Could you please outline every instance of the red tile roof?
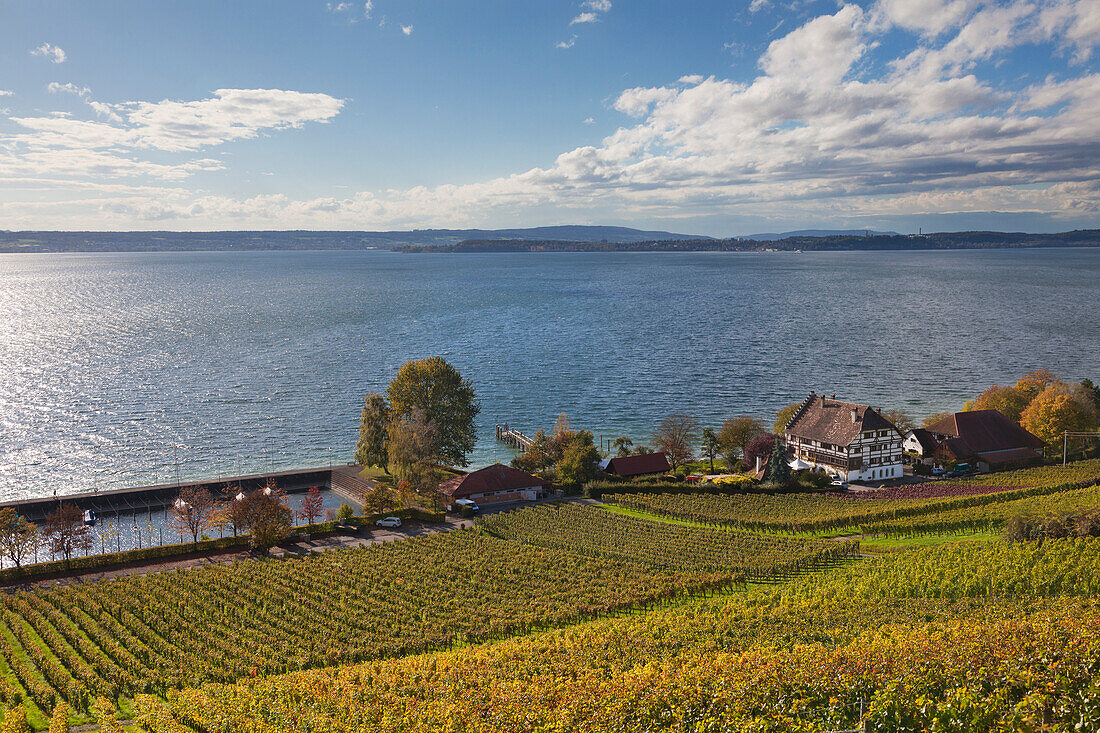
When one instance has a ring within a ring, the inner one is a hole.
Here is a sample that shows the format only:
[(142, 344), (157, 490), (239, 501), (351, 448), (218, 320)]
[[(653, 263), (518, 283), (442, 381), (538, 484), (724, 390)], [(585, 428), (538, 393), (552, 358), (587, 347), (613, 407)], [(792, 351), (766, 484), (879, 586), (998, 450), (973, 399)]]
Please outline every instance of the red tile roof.
[(928, 427), (929, 432), (939, 435), (957, 438), (964, 443), (972, 454), (987, 453), (1023, 448), (1037, 450), (1044, 446), (1043, 441), (1029, 432), (997, 410), (979, 410), (954, 413)]
[(611, 474), (626, 477), (668, 472), (671, 468), (664, 453), (652, 453), (648, 454), (611, 458), (604, 471)]
[(439, 484), (439, 489), (442, 494), (454, 498), (461, 498), (476, 494), (547, 486), (551, 482), (511, 467), (498, 463), (445, 481)]
[(802, 404), (784, 430), (784, 434), (840, 446), (849, 446), (863, 431), (890, 430), (900, 434), (896, 427), (869, 406), (828, 398), (812, 393)]

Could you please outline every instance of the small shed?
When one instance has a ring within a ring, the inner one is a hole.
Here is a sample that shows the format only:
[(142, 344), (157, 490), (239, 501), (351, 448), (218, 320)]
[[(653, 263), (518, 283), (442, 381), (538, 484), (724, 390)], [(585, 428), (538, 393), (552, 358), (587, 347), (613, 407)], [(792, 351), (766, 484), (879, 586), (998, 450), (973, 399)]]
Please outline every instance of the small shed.
[(604, 469), (607, 473), (625, 478), (666, 473), (672, 469), (664, 452), (612, 458), (608, 462)]

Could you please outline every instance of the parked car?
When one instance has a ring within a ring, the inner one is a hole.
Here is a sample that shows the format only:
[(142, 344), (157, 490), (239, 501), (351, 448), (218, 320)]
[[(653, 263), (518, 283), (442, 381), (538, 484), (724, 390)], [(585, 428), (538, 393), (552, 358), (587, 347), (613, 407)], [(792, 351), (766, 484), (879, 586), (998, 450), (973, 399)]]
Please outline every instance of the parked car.
[(389, 516), (376, 521), (376, 525), (380, 527), (392, 528), (401, 527), (402, 525), (402, 521), (399, 517)]
[(936, 466), (931, 469), (931, 475), (939, 477), (939, 476), (943, 476), (947, 473), (942, 467)]
[(830, 482), (830, 487), (837, 488), (848, 488), (848, 483), (842, 479), (835, 479)]
[(473, 500), (462, 498), (454, 500), (454, 511), (461, 511), (464, 509), (468, 509), (472, 512), (479, 512), (479, 506)]

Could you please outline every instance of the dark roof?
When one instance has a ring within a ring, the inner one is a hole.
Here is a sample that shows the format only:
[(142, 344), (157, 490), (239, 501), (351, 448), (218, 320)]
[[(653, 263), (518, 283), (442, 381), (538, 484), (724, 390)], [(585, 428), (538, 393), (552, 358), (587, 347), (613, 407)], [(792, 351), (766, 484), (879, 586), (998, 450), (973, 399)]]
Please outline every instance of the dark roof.
[(979, 453), (978, 457), (992, 466), (1030, 462), (1042, 458), (1042, 454), (1038, 451), (1030, 448), (1017, 448), (1000, 451), (986, 452)]
[(482, 493), (530, 488), (537, 486), (546, 486), (550, 483), (544, 479), (505, 465), (498, 463), (445, 481), (439, 484), (440, 492), (453, 498), (458, 498)]
[(965, 443), (972, 454), (985, 453), (1021, 448), (1040, 449), (1044, 446), (1044, 442), (998, 411), (990, 409), (955, 413), (948, 416), (927, 428), (929, 432), (939, 435), (958, 438)]
[(668, 472), (671, 468), (664, 453), (651, 453), (640, 455), (613, 458), (609, 460), (605, 472), (625, 477)]
[(932, 452), (936, 449), (938, 442), (932, 433), (923, 428), (915, 428), (910, 432), (922, 447), (923, 452), (928, 453)]
[(882, 430), (892, 430), (900, 434), (896, 427), (869, 406), (828, 398), (812, 393), (802, 404), (783, 432), (798, 437), (843, 446), (851, 444), (863, 431)]

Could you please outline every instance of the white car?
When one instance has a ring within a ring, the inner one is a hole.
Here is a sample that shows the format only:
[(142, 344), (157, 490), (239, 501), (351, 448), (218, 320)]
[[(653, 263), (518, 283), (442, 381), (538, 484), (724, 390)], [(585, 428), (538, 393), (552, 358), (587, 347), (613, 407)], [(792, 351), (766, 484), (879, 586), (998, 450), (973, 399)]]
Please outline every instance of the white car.
[(380, 527), (394, 528), (402, 526), (402, 521), (399, 517), (391, 516), (377, 520), (376, 525)]
[(461, 511), (464, 507), (474, 512), (479, 512), (479, 507), (473, 500), (461, 498), (454, 501), (454, 507), (456, 511)]

